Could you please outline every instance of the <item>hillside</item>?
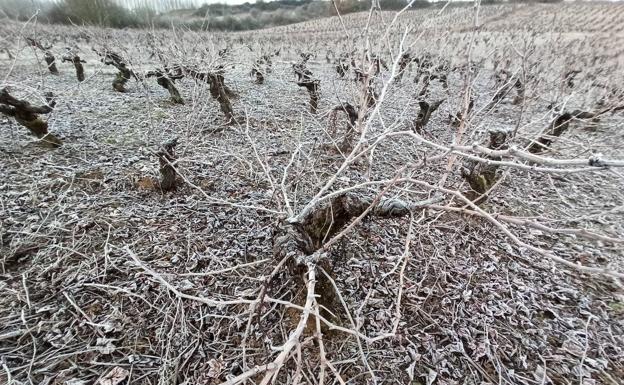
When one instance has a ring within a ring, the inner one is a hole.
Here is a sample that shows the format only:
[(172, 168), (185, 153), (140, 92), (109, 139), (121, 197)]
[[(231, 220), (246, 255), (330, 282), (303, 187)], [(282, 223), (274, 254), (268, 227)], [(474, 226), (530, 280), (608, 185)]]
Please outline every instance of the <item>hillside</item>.
[[(56, 1), (42, 0), (0, 0), (0, 19), (5, 18), (23, 21), (29, 20), (36, 13), (39, 20), (47, 23), (89, 25), (120, 28), (170, 28), (172, 24), (178, 28), (197, 30), (228, 31), (251, 30), (280, 25), (284, 25), (336, 15), (337, 10), (344, 15), (355, 12), (364, 11), (371, 9), (371, 0), (347, 0), (337, 2), (335, 7), (332, 2), (321, 0), (278, 0), (267, 2), (259, 2), (230, 5), (222, 3), (207, 4), (197, 7), (187, 0), (134, 0), (130, 1), (112, 0), (60, 0)], [(383, 10), (399, 10), (407, 6), (403, 0), (381, 0), (379, 4)], [(412, 5), (412, 9), (426, 8), (433, 5), (425, 0), (417, 0)]]

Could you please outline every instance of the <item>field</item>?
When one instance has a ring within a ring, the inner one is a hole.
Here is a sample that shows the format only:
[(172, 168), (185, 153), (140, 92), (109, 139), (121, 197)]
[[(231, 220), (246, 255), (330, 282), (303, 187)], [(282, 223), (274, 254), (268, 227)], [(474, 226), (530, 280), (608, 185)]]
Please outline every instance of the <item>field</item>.
[[(120, 30), (8, 22), (0, 28), (0, 384), (83, 385), (190, 384), (624, 384), (624, 3), (584, 3), (442, 7), (398, 13), (376, 10), (245, 33), (214, 33), (183, 30)], [(45, 63), (52, 56), (57, 74)]]

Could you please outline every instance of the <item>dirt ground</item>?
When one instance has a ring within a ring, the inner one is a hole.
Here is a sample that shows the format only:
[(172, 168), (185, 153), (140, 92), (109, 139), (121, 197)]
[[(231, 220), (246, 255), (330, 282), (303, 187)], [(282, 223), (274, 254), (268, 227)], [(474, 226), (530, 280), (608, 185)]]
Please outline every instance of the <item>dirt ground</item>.
[[(267, 300), (256, 310), (251, 306), (275, 266), (274, 237), (289, 215), (277, 185), (285, 184), (291, 210), (298, 213), (339, 169), (347, 155), (331, 147), (330, 111), (342, 102), (357, 103), (359, 88), (352, 72), (340, 79), (328, 50), (336, 55), (366, 46), (363, 32), (369, 14), (345, 16), (346, 33), (338, 17), (249, 33), (219, 34), (175, 30), (153, 32), (158, 49), (151, 48), (147, 31), (11, 24), (2, 28), (14, 59), (0, 52), (3, 86), (36, 104), (43, 104), (43, 92), (52, 90), (58, 101), (48, 118), (50, 131), (63, 140), (61, 148), (45, 148), (11, 117), (0, 117), (0, 384), (220, 384), (275, 360), (299, 321), (305, 293), (300, 277), (282, 268), (266, 287)], [(515, 242), (490, 221), (460, 212), (425, 206), (402, 218), (366, 218), (329, 249), (331, 284), (316, 289), (325, 315), (337, 328), (322, 324), (325, 360), (321, 357), (315, 316), (309, 321), (298, 345), (273, 381), (277, 384), (312, 383), (322, 383), (385, 384), (624, 384), (624, 297), (619, 279), (563, 266)], [(479, 33), (473, 34), (474, 13), (471, 8), (417, 11), (402, 16), (383, 39), (394, 14), (385, 12), (372, 16), (370, 49), (384, 56), (390, 67), (406, 25), (414, 53), (426, 52), (455, 66), (466, 61), (468, 49), (477, 69), (471, 87), (476, 103), (461, 144), (486, 143), (491, 128), (519, 130), (512, 143), (523, 148), (552, 122), (555, 108), (594, 110), (604, 90), (623, 86), (624, 8), (621, 4), (591, 4), (482, 7)], [(603, 240), (587, 239), (577, 232), (551, 231), (506, 221), (506, 228), (522, 241), (573, 263), (624, 273), (624, 171), (613, 166), (585, 172), (539, 171), (533, 162), (509, 160), (528, 167), (500, 167), (498, 185), (480, 207), (494, 216), (507, 216), (557, 229), (583, 229), (603, 236)], [(226, 84), (238, 95), (231, 101), (238, 123), (227, 124), (207, 85), (187, 78), (175, 82), (186, 104), (173, 104), (154, 80), (128, 81), (128, 93), (115, 92), (111, 86), (116, 70), (101, 63), (90, 47), (106, 47), (123, 55), (138, 74), (163, 64), (150, 53), (159, 50), (174, 63), (186, 59), (203, 68), (214, 68), (218, 49), (229, 47), (224, 63)], [(363, 193), (378, 194), (401, 167), (441, 154), (410, 136), (390, 136), (371, 152), (339, 173), (331, 191), (371, 181)], [(555, 159), (624, 159), (624, 116), (621, 111), (602, 115), (598, 121), (576, 120), (543, 156)], [(383, 70), (375, 81), (378, 92), (387, 89), (377, 117), (370, 120), (369, 142), (386, 130), (411, 131), (418, 111), (416, 68), (412, 64), (401, 81), (388, 82), (391, 70)], [(421, 136), (434, 143), (450, 145), (458, 130), (448, 123), (448, 115), (461, 110), (465, 71), (450, 71), (448, 91), (433, 79), (426, 100), (446, 99)], [(76, 46), (85, 60), (86, 80), (79, 84), (70, 63), (58, 63), (60, 75), (48, 74), (39, 52), (25, 45), (22, 36), (34, 35), (54, 44), (53, 53), (60, 58), (65, 46)], [(510, 72), (528, 74), (524, 104), (512, 104), (513, 94), (492, 108), (487, 108), (494, 94), (495, 62), (511, 61)], [(173, 138), (180, 140), (176, 150), (180, 186), (174, 191), (160, 192), (157, 151), (162, 143)], [(319, 112), (310, 114), (306, 89), (296, 86), (292, 66), (304, 51), (314, 53), (307, 67), (322, 84)], [(444, 177), (448, 155), (410, 170), (410, 177), (434, 185)], [(431, 190), (410, 183), (391, 187), (385, 195), (416, 202), (431, 197)], [(264, 84), (255, 84), (249, 72), (256, 58), (280, 48)], [(446, 188), (464, 192), (470, 188), (461, 175), (461, 157), (445, 181)], [(572, 68), (581, 70), (572, 89), (562, 86), (562, 75)], [(439, 206), (463, 207), (448, 195)], [(261, 383), (265, 373), (261, 370), (244, 383)], [(212, 305), (197, 298), (233, 302), (229, 305)], [(342, 116), (336, 124), (340, 133), (347, 124)]]

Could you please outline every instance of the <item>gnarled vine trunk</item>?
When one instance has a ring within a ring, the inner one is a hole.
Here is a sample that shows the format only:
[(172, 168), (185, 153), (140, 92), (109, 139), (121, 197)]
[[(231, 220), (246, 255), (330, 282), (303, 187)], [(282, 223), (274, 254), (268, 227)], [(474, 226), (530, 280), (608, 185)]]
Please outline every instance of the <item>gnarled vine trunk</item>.
[(309, 103), (310, 107), (310, 113), (316, 113), (318, 108), (318, 104), (320, 96), (319, 92), (320, 84), (320, 80), (314, 80), (312, 81), (302, 82), (298, 82), (297, 85), (301, 87), (305, 87), (309, 93), (310, 99)]
[(414, 130), (419, 133), (421, 133), (428, 122), (431, 116), (440, 106), (446, 99), (442, 99), (432, 103), (431, 104), (423, 100), (419, 102), (419, 106), (420, 110), (418, 114), (417, 118), (414, 124)]
[[(363, 215), (385, 218), (400, 217), (408, 215), (415, 207), (399, 199), (381, 199), (353, 194), (341, 194), (330, 199), (312, 210), (299, 221), (295, 223), (284, 223), (279, 226), (273, 240), (273, 252), (276, 260), (280, 261), (286, 258), (289, 271), (296, 277), (301, 277), (305, 270), (306, 260), (324, 249), (327, 243), (331, 239), (355, 219)], [(333, 286), (327, 278), (321, 274), (318, 278), (317, 286), (320, 304), (330, 312), (322, 312), (323, 316), (330, 318), (332, 313), (339, 313)], [(329, 257), (317, 262), (331, 276), (336, 259)], [(303, 279), (295, 281), (299, 284), (303, 284)]]
[(161, 175), (160, 186), (161, 190), (166, 191), (174, 190), (177, 186), (177, 174), (173, 165), (173, 164), (177, 158), (174, 150), (178, 143), (177, 138), (164, 143), (161, 148), (157, 153), (160, 167), (159, 170)]
[(46, 51), (44, 55), (44, 59), (51, 74), (58, 75), (59, 73), (55, 63), (55, 58), (51, 53)]
[[(467, 194), (468, 197), (474, 200), (478, 203), (484, 202), (487, 198), (486, 194), (497, 181), (499, 164), (491, 164), (473, 161), (469, 161), (462, 169), (462, 175), (471, 187), (472, 191)], [(500, 129), (490, 131), (488, 148), (492, 150), (502, 150), (507, 148), (507, 144), (509, 133), (507, 130)], [(488, 156), (488, 158), (494, 161), (500, 161), (502, 158), (495, 156)]]
[(113, 89), (119, 92), (127, 92), (125, 86), (127, 82), (132, 76), (132, 72), (124, 65), (116, 67), (120, 70), (116, 75), (112, 83)]
[(174, 81), (175, 79), (179, 79), (183, 77), (181, 74), (176, 75), (172, 74), (165, 74), (164, 71), (157, 70), (146, 73), (145, 77), (156, 77), (157, 82), (160, 86), (164, 88), (169, 92), (172, 102), (178, 104), (184, 104), (184, 101), (179, 92), (175, 86)]
[(44, 45), (39, 41), (32, 38), (26, 38), (27, 42), (32, 46), (37, 48), (44, 53), (44, 59), (46, 63), (48, 69), (51, 74), (58, 75), (59, 73), (55, 63), (55, 58), (53, 54), (49, 51), (52, 47), (52, 45)]
[(224, 83), (224, 77), (220, 70), (216, 72), (202, 72), (189, 68), (185, 68), (184, 71), (196, 80), (201, 80), (209, 84), (209, 88), (211, 97), (219, 102), (220, 108), (228, 123), (232, 123), (235, 122), (234, 112), (231, 105), (230, 96), (234, 94)]
[(69, 56), (64, 56), (62, 59), (63, 62), (70, 62), (74, 65), (76, 73), (77, 80), (81, 82), (85, 80), (84, 69), (84, 68), (82, 64), (83, 63), (87, 62), (83, 60), (77, 55), (67, 55)]
[(330, 121), (329, 132), (333, 139), (337, 133), (337, 126), (336, 122), (338, 113), (344, 111), (348, 118), (347, 126), (344, 133), (343, 138), (339, 146), (341, 151), (345, 151), (351, 148), (354, 134), (356, 132), (355, 127), (359, 114), (355, 107), (348, 103), (346, 103), (341, 105), (334, 107), (330, 113), (329, 119)]
[(55, 135), (48, 133), (48, 123), (38, 115), (41, 114), (47, 114), (52, 111), (55, 104), (51, 94), (47, 94), (48, 105), (42, 106), (34, 106), (26, 101), (18, 99), (12, 96), (5, 87), (0, 92), (0, 112), (15, 119), (20, 124), (25, 127), (43, 143), (48, 146), (53, 147), (58, 147), (63, 143)]
[(309, 104), (311, 113), (316, 113), (318, 108), (318, 103), (320, 96), (319, 92), (320, 84), (320, 80), (314, 79), (312, 77), (312, 72), (306, 68), (306, 64), (310, 57), (309, 55), (302, 54), (303, 59), (301, 63), (295, 64), (293, 67), (295, 74), (297, 78), (297, 85), (301, 87), (305, 87), (309, 93), (310, 99)]
[(136, 75), (133, 71), (129, 69), (125, 61), (120, 55), (113, 52), (109, 51), (100, 52), (94, 48), (92, 48), (101, 58), (102, 62), (107, 65), (112, 65), (119, 71), (116, 75), (112, 83), (113, 89), (119, 92), (127, 92), (125, 86), (128, 80), (132, 77), (138, 79)]
[(610, 110), (610, 109), (596, 113), (575, 110), (572, 112), (564, 112), (557, 116), (550, 124), (547, 130), (537, 139), (530, 144), (528, 151), (532, 153), (540, 153), (548, 149), (554, 140), (568, 130), (571, 121), (575, 119), (593, 119)]

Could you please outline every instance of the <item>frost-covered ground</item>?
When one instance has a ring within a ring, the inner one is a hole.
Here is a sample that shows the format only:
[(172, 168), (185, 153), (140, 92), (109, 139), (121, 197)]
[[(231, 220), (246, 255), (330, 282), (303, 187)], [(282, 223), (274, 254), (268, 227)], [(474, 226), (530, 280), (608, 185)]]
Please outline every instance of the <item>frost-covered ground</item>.
[[(284, 267), (264, 286), (275, 265), (273, 238), (288, 212), (280, 187), (284, 185), (292, 211), (300, 211), (341, 166), (345, 155), (331, 146), (331, 109), (342, 102), (357, 103), (358, 91), (352, 70), (343, 80), (335, 71), (335, 56), (355, 50), (359, 61), (368, 14), (345, 16), (346, 33), (337, 18), (242, 34), (219, 34), (170, 31), (124, 31), (10, 24), (0, 27), (15, 61), (0, 53), (2, 81), (15, 94), (41, 105), (43, 92), (53, 91), (58, 101), (49, 117), (49, 130), (64, 141), (59, 149), (42, 148), (14, 119), (0, 115), (0, 383), (51, 384), (218, 384), (260, 366), (246, 382), (259, 384), (298, 323), (305, 295), (301, 280)], [(448, 195), (442, 202), (398, 219), (367, 218), (328, 250), (331, 284), (317, 287), (318, 302), (332, 307), (321, 311), (330, 323), (321, 323), (323, 356), (313, 315), (274, 383), (323, 383), (478, 384), (621, 384), (624, 377), (624, 298), (619, 280), (566, 267), (516, 242), (490, 221), (470, 214), (475, 211)], [(461, 143), (486, 143), (491, 128), (518, 129), (512, 144), (523, 147), (552, 121), (555, 108), (595, 110), (601, 97), (609, 107), (621, 94), (624, 9), (621, 5), (577, 4), (563, 6), (484, 6), (479, 15), (480, 32), (473, 35), (474, 14), (471, 8), (419, 11), (402, 16), (387, 37), (380, 37), (394, 14), (373, 14), (369, 49), (390, 62), (406, 26), (414, 27), (407, 40), (415, 57), (429, 52), (437, 63), (451, 62), (448, 91), (434, 79), (425, 100), (446, 100), (425, 128), (424, 139), (449, 146), (457, 132), (447, 117), (461, 110), (468, 46), (475, 68), (471, 92), (476, 103)], [(587, 172), (546, 172), (501, 166), (499, 183), (481, 208), (496, 217), (515, 218), (515, 222), (501, 221), (518, 240), (574, 263), (624, 273), (624, 178), (619, 168)], [(239, 95), (231, 101), (238, 123), (228, 125), (205, 84), (186, 78), (176, 83), (186, 104), (174, 105), (154, 80), (129, 81), (127, 94), (112, 91), (115, 69), (100, 62), (90, 46), (118, 51), (139, 74), (162, 65), (152, 53), (158, 51), (172, 64), (191, 63), (207, 70), (224, 63), (226, 84)], [(621, 112), (603, 114), (599, 121), (575, 121), (544, 156), (554, 159), (624, 158), (624, 118)], [(442, 154), (409, 136), (391, 137), (340, 173), (332, 190), (395, 177), (399, 168)], [(413, 64), (400, 82), (390, 84), (366, 140), (372, 141), (385, 130), (410, 131), (418, 111), (416, 68)], [(87, 81), (77, 83), (71, 64), (58, 62), (59, 76), (49, 74), (20, 36), (34, 36), (55, 44), (52, 50), (59, 59), (66, 46), (76, 46), (85, 62)], [(175, 192), (160, 192), (157, 151), (161, 143), (176, 136), (180, 143), (176, 149), (181, 185)], [(315, 54), (307, 66), (321, 83), (319, 113), (309, 114), (307, 92), (295, 84), (292, 66), (304, 51)], [(515, 91), (492, 109), (486, 108), (495, 94), (494, 75), (509, 59), (508, 70), (525, 80), (525, 103), (512, 104)], [(444, 177), (450, 155), (411, 169), (409, 177), (435, 185)], [(281, 48), (263, 85), (256, 84), (248, 74), (256, 58)], [(391, 187), (385, 194), (416, 202), (431, 195), (423, 186), (407, 183)], [(469, 190), (460, 173), (460, 158), (442, 187), (463, 192)], [(571, 69), (581, 69), (573, 87), (564, 86), (564, 75)], [(380, 93), (391, 73), (384, 70), (375, 83)], [(250, 305), (264, 289), (267, 299), (257, 308)], [(384, 187), (372, 182), (365, 191), (379, 193)], [(218, 62), (216, 52), (227, 46), (228, 55)], [(602, 235), (589, 240), (578, 228)], [(337, 121), (338, 136), (347, 124), (341, 117)], [(230, 305), (210, 305), (211, 301), (232, 301)], [(567, 234), (551, 229), (575, 229)]]

